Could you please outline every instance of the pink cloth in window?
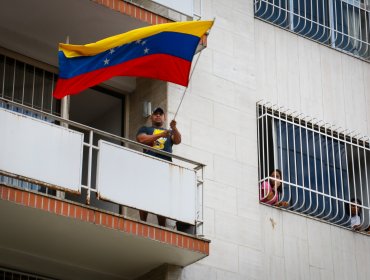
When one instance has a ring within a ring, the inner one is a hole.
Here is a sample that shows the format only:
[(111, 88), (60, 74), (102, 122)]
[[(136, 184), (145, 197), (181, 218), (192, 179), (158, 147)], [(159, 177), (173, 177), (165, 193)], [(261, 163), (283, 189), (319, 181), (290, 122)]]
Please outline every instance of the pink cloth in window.
[(275, 205), (278, 201), (278, 197), (277, 193), (274, 193), (274, 197), (271, 200), (267, 199), (267, 197), (270, 192), (274, 192), (274, 191), (270, 184), (268, 180), (266, 181), (265, 181), (261, 184), (260, 199), (261, 202), (266, 203), (271, 205)]

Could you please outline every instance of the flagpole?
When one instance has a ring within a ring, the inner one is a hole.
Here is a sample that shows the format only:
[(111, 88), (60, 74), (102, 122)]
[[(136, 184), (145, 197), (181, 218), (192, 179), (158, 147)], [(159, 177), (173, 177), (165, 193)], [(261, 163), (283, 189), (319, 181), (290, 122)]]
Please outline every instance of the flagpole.
[[(174, 116), (173, 120), (175, 120), (181, 105), (185, 96), (185, 94), (188, 88), (188, 86), (185, 88), (185, 89), (180, 101), (180, 102)], [(189, 79), (188, 85), (190, 84), (191, 79), (197, 64), (199, 59), (202, 52), (201, 50), (197, 58), (193, 68), (190, 74)], [(216, 19), (214, 16), (213, 23), (213, 25)], [(208, 37), (210, 31), (205, 35)]]
[[(61, 117), (65, 119), (69, 119), (69, 112), (70, 98), (69, 94), (61, 99)], [(66, 40), (66, 44), (68, 44), (70, 43), (70, 39), (69, 35), (67, 35)], [(64, 124), (63, 125), (63, 126), (68, 127), (68, 125)]]
[[(177, 108), (176, 112), (173, 119), (175, 120), (180, 107), (182, 103), (185, 96), (185, 94), (188, 88), (188, 86), (186, 86), (184, 91), (179, 104)], [(188, 85), (189, 85), (193, 74), (197, 64), (200, 56), (202, 52), (203, 51), (201, 51), (198, 56), (195, 63), (193, 68), (190, 74), (189, 81)]]
[[(64, 119), (69, 119), (69, 110), (70, 100), (69, 96), (65, 96), (65, 97), (61, 99), (61, 117)], [(56, 191), (56, 197), (63, 199), (65, 198), (65, 193), (62, 191)], [(67, 34), (66, 40), (66, 44), (69, 44), (70, 40), (69, 34), (68, 36)], [(64, 123), (61, 123), (61, 126), (64, 127), (68, 128), (68, 124)]]

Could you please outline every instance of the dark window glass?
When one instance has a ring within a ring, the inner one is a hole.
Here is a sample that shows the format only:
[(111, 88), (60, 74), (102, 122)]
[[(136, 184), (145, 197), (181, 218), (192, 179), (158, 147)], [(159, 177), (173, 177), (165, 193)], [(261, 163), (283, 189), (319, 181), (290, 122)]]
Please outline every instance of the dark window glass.
[(349, 201), (348, 177), (346, 157), (346, 148), (344, 144), (328, 136), (289, 124), (283, 121), (275, 121), (277, 136), (277, 151), (279, 166), (283, 173), (283, 179), (292, 184), (283, 186), (283, 199), (289, 202), (293, 210), (316, 216), (316, 217), (330, 220), (336, 223), (344, 223), (349, 219), (345, 214), (345, 203), (331, 197), (342, 199)]
[(288, 17), (288, 0), (262, 0), (258, 1), (259, 0), (255, 1), (255, 12), (256, 16), (260, 18), (280, 26), (286, 28), (288, 27), (289, 20)]
[(293, 23), (292, 30), (302, 35), (321, 42), (327, 44), (331, 43), (330, 42), (329, 11), (328, 2), (321, 0), (296, 0), (292, 1), (293, 7), (291, 7), (291, 11), (293, 11)]

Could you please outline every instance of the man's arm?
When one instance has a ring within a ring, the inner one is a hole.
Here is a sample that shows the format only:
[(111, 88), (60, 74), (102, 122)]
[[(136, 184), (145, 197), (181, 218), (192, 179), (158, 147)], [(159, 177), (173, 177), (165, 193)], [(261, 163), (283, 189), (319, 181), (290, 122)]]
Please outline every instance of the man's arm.
[(147, 145), (152, 146), (154, 142), (155, 141), (160, 138), (163, 137), (169, 137), (170, 132), (168, 130), (164, 130), (164, 131), (158, 134), (153, 135), (149, 135), (145, 133), (141, 133), (136, 136), (137, 141), (140, 143)]
[(175, 120), (172, 120), (170, 124), (170, 126), (172, 130), (172, 140), (173, 144), (177, 144), (176, 145), (181, 143), (181, 135), (176, 126), (176, 124), (177, 124)]

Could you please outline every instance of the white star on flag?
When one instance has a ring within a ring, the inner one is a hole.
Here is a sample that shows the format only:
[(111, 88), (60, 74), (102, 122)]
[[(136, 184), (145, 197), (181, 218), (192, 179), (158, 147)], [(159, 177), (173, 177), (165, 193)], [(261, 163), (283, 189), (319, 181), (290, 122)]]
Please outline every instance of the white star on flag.
[(116, 51), (114, 49), (110, 49), (110, 54), (112, 54)]
[(141, 42), (141, 39), (140, 39), (135, 42), (138, 44), (142, 43)]
[(148, 54), (149, 50), (150, 49), (146, 48), (144, 50), (144, 54)]
[(109, 63), (109, 59), (107, 57), (104, 61), (104, 65), (108, 65)]
[(146, 43), (146, 41), (144, 41), (140, 44), (145, 45)]

